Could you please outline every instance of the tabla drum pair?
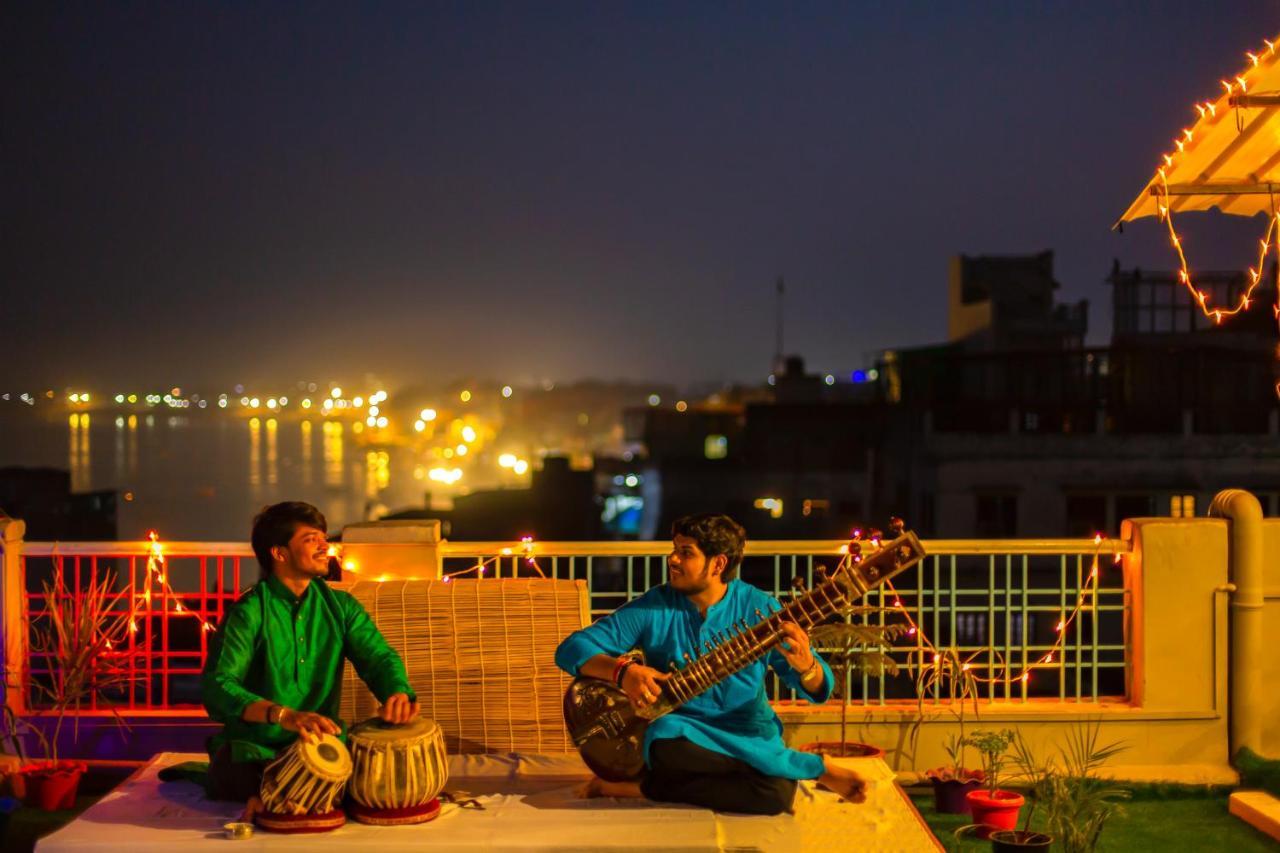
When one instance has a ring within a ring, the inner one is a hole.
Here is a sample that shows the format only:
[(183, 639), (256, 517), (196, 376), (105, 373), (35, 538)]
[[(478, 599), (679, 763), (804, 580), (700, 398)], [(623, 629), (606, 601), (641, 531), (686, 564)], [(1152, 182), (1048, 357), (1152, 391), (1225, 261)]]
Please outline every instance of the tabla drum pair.
[(254, 818), (264, 830), (295, 833), (328, 831), (343, 825), (346, 817), (341, 807), (344, 791), (348, 797), (347, 809), (355, 820), (376, 825), (403, 825), (427, 822), (440, 814), (438, 795), (447, 780), (447, 763), (442, 732), (436, 722), (420, 717), (404, 725), (390, 724), (375, 718), (353, 727), (349, 734), (350, 750), (336, 738), (326, 734), (313, 744), (299, 739), (265, 769), (260, 794), (265, 809)]

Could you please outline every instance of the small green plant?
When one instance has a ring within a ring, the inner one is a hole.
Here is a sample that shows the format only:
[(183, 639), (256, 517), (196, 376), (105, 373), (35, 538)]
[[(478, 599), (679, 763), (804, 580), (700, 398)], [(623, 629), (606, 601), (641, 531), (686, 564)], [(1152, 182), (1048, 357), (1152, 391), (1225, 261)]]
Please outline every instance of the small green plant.
[(813, 647), (821, 649), (821, 654), (831, 668), (835, 679), (834, 690), (841, 699), (840, 730), (840, 754), (845, 755), (847, 740), (847, 719), (850, 703), (849, 688), (854, 674), (864, 674), (877, 678), (885, 674), (897, 675), (899, 665), (885, 652), (891, 643), (906, 632), (908, 626), (902, 623), (882, 624), (851, 621), (856, 616), (866, 618), (868, 614), (889, 612), (883, 608), (865, 606), (854, 608), (850, 613), (847, 621), (828, 623), (816, 627), (809, 633)]
[(1097, 777), (1097, 771), (1107, 760), (1127, 748), (1123, 743), (1100, 744), (1101, 723), (1094, 721), (1073, 727), (1055, 755), (1042, 762), (1019, 731), (1013, 742), (1011, 760), (1030, 787), (1030, 806), (1024, 819), (1023, 830), (1027, 832), (1037, 811), (1043, 814), (1042, 822), (1060, 850), (1066, 853), (1089, 853), (1095, 849), (1104, 827), (1110, 818), (1122, 812), (1121, 802), (1131, 796), (1131, 792)]
[(1008, 758), (1007, 753), (1018, 735), (1012, 730), (1005, 729), (998, 731), (978, 731), (963, 739), (964, 745), (974, 747), (980, 753), (987, 789), (993, 796), (999, 784), (1001, 772)]
[(967, 741), (965, 730), (967, 708), (971, 705), (974, 716), (978, 716), (978, 685), (969, 659), (961, 659), (958, 649), (950, 648), (933, 653), (932, 660), (920, 666), (915, 682), (918, 712), (912, 728), (911, 739), (915, 742), (925, 718), (926, 698), (941, 703), (945, 697), (945, 709), (957, 719), (960, 734), (951, 734), (943, 745), (949, 759), (949, 766), (926, 770), (925, 777), (941, 782), (952, 781), (964, 782), (985, 777), (983, 772), (967, 767), (965, 763)]
[[(64, 720), (69, 713), (73, 715), (76, 737), (81, 707), (96, 696), (101, 696), (136, 679), (120, 661), (118, 655), (127, 649), (131, 614), (112, 607), (113, 576), (109, 571), (91, 580), (77, 596), (67, 589), (60, 563), (56, 566), (54, 583), (43, 582), (45, 611), (32, 622), (32, 651), (48, 662), (51, 672), (48, 682), (31, 681), (32, 688), (43, 697), (57, 718), (52, 737), (45, 744), (47, 758), (57, 762), (59, 737)], [(114, 705), (112, 711), (119, 726), (129, 728)]]

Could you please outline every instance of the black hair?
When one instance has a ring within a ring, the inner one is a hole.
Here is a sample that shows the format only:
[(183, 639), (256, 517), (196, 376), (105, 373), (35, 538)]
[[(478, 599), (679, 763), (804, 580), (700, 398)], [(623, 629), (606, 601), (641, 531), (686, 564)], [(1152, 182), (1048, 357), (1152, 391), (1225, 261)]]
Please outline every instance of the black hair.
[(746, 538), (745, 529), (730, 517), (722, 514), (705, 513), (687, 516), (675, 520), (672, 525), (672, 537), (681, 536), (693, 539), (707, 558), (722, 555), (726, 556), (727, 562), (722, 577), (726, 582), (735, 578), (742, 559)]
[(258, 561), (264, 578), (271, 573), (274, 562), (271, 551), (272, 547), (287, 546), (299, 526), (309, 526), (327, 533), (327, 523), (323, 514), (314, 506), (306, 502), (290, 501), (267, 506), (254, 518), (251, 536), (251, 545)]

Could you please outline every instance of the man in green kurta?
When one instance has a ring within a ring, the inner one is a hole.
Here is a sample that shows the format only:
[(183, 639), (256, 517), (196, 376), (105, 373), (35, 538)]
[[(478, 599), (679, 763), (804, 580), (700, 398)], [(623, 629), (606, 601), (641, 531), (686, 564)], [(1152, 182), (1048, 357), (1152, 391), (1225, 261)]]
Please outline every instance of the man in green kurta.
[(251, 540), (264, 577), (232, 605), (210, 644), (202, 679), (203, 700), (210, 717), (225, 727), (210, 739), (209, 796), (214, 799), (246, 800), (257, 795), (265, 765), (299, 737), (310, 740), (326, 733), (345, 738), (345, 725), (338, 719), (343, 661), (347, 659), (382, 705), (378, 714), (387, 722), (404, 723), (417, 716), (418, 706), (400, 656), (389, 646), (360, 603), (347, 592), (331, 589), (323, 579), (329, 570), (325, 518), (313, 505), (289, 501), (267, 507), (255, 518)]

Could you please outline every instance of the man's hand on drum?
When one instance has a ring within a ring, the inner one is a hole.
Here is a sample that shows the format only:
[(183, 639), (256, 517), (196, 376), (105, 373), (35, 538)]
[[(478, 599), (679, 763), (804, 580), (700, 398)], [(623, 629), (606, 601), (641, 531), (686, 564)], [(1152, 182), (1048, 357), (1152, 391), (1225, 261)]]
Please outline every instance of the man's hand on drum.
[(656, 702), (661, 695), (663, 682), (669, 679), (671, 675), (641, 664), (633, 664), (627, 668), (623, 677), (621, 686), (635, 707), (640, 708), (649, 706)]
[(387, 698), (386, 703), (379, 709), (379, 717), (386, 722), (396, 724), (407, 723), (418, 716), (419, 708), (417, 699), (411, 700), (406, 693), (396, 693)]
[(301, 739), (309, 743), (318, 742), (323, 734), (339, 735), (340, 727), (332, 720), (318, 713), (292, 710), (286, 708), (279, 715), (279, 725), (286, 730), (298, 733)]

